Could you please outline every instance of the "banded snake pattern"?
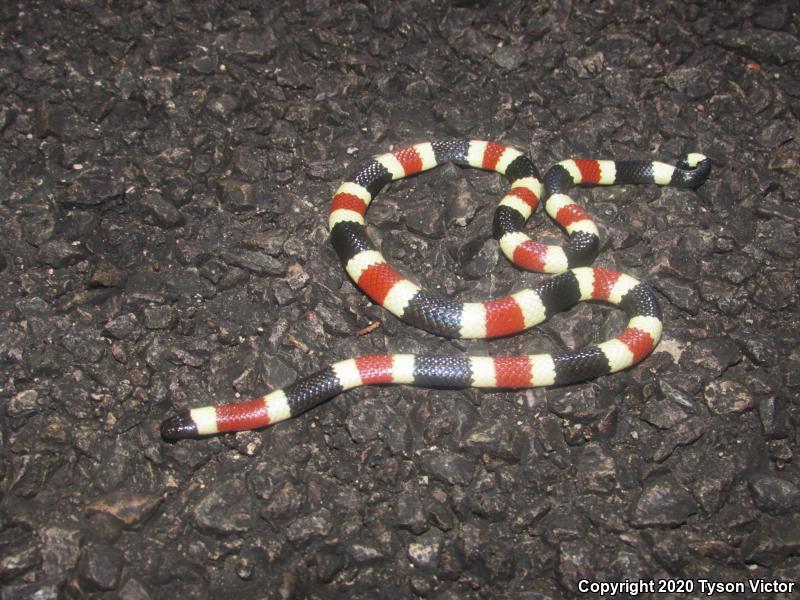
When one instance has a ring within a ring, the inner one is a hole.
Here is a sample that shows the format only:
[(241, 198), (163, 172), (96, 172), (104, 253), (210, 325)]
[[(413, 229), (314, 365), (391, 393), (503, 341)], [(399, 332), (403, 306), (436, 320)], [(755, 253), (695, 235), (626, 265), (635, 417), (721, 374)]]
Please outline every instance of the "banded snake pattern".
[[(598, 229), (588, 214), (565, 193), (575, 185), (650, 184), (696, 189), (707, 179), (712, 162), (700, 153), (690, 153), (676, 166), (645, 160), (620, 161), (585, 159), (567, 159), (550, 168), (542, 179), (532, 162), (518, 150), (496, 142), (457, 139), (416, 144), (374, 157), (358, 168), (335, 192), (329, 214), (330, 239), (348, 275), (366, 295), (405, 322), (443, 337), (468, 339), (491, 338), (519, 333), (582, 301), (602, 301), (622, 308), (629, 320), (621, 334), (602, 343), (555, 353), (502, 357), (393, 354), (361, 356), (337, 362), (289, 386), (248, 401), (184, 410), (161, 423), (161, 437), (170, 440), (260, 428), (297, 416), (337, 394), (362, 385), (393, 384), (457, 388), (471, 387), (508, 389), (571, 384), (626, 369), (644, 359), (658, 343), (662, 332), (661, 310), (653, 290), (633, 277), (610, 269), (589, 267), (600, 250)], [(365, 226), (366, 209), (382, 188), (390, 182), (448, 163), (500, 172), (511, 184), (495, 212), (493, 233), (506, 257), (521, 268), (556, 275), (538, 284), (498, 299), (481, 302), (460, 302), (434, 296), (393, 269), (368, 237)], [(547, 213), (569, 234), (564, 246), (548, 246), (530, 239), (522, 228), (541, 200)]]

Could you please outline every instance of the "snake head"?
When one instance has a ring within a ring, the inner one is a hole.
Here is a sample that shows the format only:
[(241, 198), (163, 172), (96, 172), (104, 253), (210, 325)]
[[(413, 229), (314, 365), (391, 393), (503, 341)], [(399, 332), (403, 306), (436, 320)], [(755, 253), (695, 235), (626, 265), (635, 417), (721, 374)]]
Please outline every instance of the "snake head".
[(173, 442), (182, 439), (196, 437), (198, 436), (197, 426), (191, 417), (189, 411), (185, 410), (164, 421), (161, 425), (160, 430), (162, 438), (166, 441)]

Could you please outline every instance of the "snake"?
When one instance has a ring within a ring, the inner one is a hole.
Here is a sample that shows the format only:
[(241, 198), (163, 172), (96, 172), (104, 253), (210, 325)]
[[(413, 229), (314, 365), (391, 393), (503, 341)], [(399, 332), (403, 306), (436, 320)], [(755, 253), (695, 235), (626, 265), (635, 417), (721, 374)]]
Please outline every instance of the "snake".
[[(689, 153), (675, 165), (649, 160), (602, 160), (574, 158), (558, 162), (541, 177), (529, 157), (510, 146), (492, 141), (452, 139), (416, 144), (378, 155), (358, 167), (335, 191), (328, 215), (329, 237), (346, 273), (371, 300), (408, 324), (450, 339), (494, 338), (520, 333), (583, 301), (600, 301), (623, 309), (628, 320), (625, 329), (612, 339), (578, 348), (538, 354), (511, 356), (471, 356), (396, 354), (366, 355), (336, 362), (288, 386), (250, 400), (183, 410), (162, 422), (160, 433), (166, 441), (262, 428), (296, 416), (345, 391), (364, 385), (407, 384), (424, 387), (513, 389), (569, 385), (621, 371), (640, 362), (653, 351), (662, 336), (662, 313), (654, 291), (636, 278), (612, 269), (590, 266), (601, 248), (598, 228), (587, 212), (566, 194), (574, 186), (645, 184), (695, 189), (708, 178), (712, 161), (698, 152)], [(368, 236), (365, 221), (367, 207), (388, 183), (426, 171), (444, 163), (502, 173), (511, 185), (494, 212), (493, 235), (504, 255), (519, 268), (554, 275), (543, 281), (500, 298), (479, 302), (462, 302), (435, 295), (393, 269)], [(541, 201), (547, 213), (569, 236), (563, 246), (547, 245), (531, 239), (522, 229)]]

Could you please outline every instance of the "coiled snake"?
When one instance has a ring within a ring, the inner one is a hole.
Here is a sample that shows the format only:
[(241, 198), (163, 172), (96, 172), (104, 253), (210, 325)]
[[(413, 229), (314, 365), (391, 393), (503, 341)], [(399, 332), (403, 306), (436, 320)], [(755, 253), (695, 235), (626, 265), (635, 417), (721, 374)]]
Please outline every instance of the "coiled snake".
[[(249, 401), (185, 410), (161, 423), (161, 435), (168, 440), (259, 428), (293, 417), (342, 392), (365, 384), (407, 384), (438, 387), (523, 388), (574, 383), (625, 369), (645, 358), (658, 343), (662, 330), (661, 311), (654, 293), (640, 281), (614, 270), (588, 267), (599, 251), (598, 229), (588, 215), (564, 193), (573, 185), (652, 184), (694, 189), (704, 182), (710, 171), (710, 159), (692, 152), (675, 167), (656, 161), (565, 160), (548, 170), (542, 183), (534, 164), (518, 150), (498, 143), (482, 141), (448, 140), (418, 144), (374, 157), (355, 171), (335, 192), (329, 215), (330, 238), (347, 273), (364, 293), (405, 322), (449, 338), (491, 338), (521, 332), (582, 301), (599, 300), (621, 307), (629, 318), (626, 328), (617, 337), (595, 345), (555, 353), (504, 357), (393, 354), (363, 356), (337, 362), (285, 388)], [(510, 187), (494, 214), (494, 234), (504, 254), (520, 268), (558, 274), (537, 285), (502, 298), (481, 302), (458, 302), (434, 296), (394, 270), (367, 237), (364, 218), (369, 203), (387, 183), (447, 163), (497, 171), (509, 179)], [(546, 211), (570, 236), (565, 246), (547, 246), (532, 240), (521, 230), (542, 197)]]

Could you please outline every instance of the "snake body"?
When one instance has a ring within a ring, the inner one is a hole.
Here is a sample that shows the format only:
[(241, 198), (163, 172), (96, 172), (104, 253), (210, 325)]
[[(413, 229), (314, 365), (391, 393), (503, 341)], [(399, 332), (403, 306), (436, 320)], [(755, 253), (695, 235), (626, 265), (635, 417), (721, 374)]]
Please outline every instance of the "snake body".
[[(555, 353), (505, 357), (392, 354), (364, 356), (337, 362), (287, 387), (249, 401), (185, 410), (161, 423), (162, 438), (170, 440), (264, 427), (295, 416), (344, 391), (363, 385), (404, 384), (431, 387), (523, 388), (569, 384), (620, 371), (644, 359), (658, 343), (662, 331), (661, 310), (652, 289), (630, 276), (610, 269), (589, 267), (599, 251), (598, 229), (587, 213), (565, 194), (574, 185), (651, 184), (694, 189), (703, 183), (710, 172), (710, 160), (694, 152), (674, 166), (655, 161), (564, 160), (546, 172), (543, 183), (533, 163), (518, 150), (492, 141), (450, 140), (418, 144), (374, 157), (355, 171), (335, 192), (329, 214), (330, 238), (345, 270), (363, 292), (403, 321), (447, 338), (492, 338), (521, 332), (582, 301), (597, 300), (621, 307), (629, 318), (626, 328), (617, 337), (595, 345)], [(521, 268), (558, 275), (499, 299), (482, 302), (459, 302), (435, 296), (398, 273), (379, 252), (366, 234), (364, 214), (372, 200), (387, 183), (448, 163), (500, 172), (511, 184), (494, 214), (494, 234), (505, 256)], [(542, 198), (546, 212), (566, 231), (570, 239), (562, 246), (548, 246), (532, 240), (521, 230)]]

